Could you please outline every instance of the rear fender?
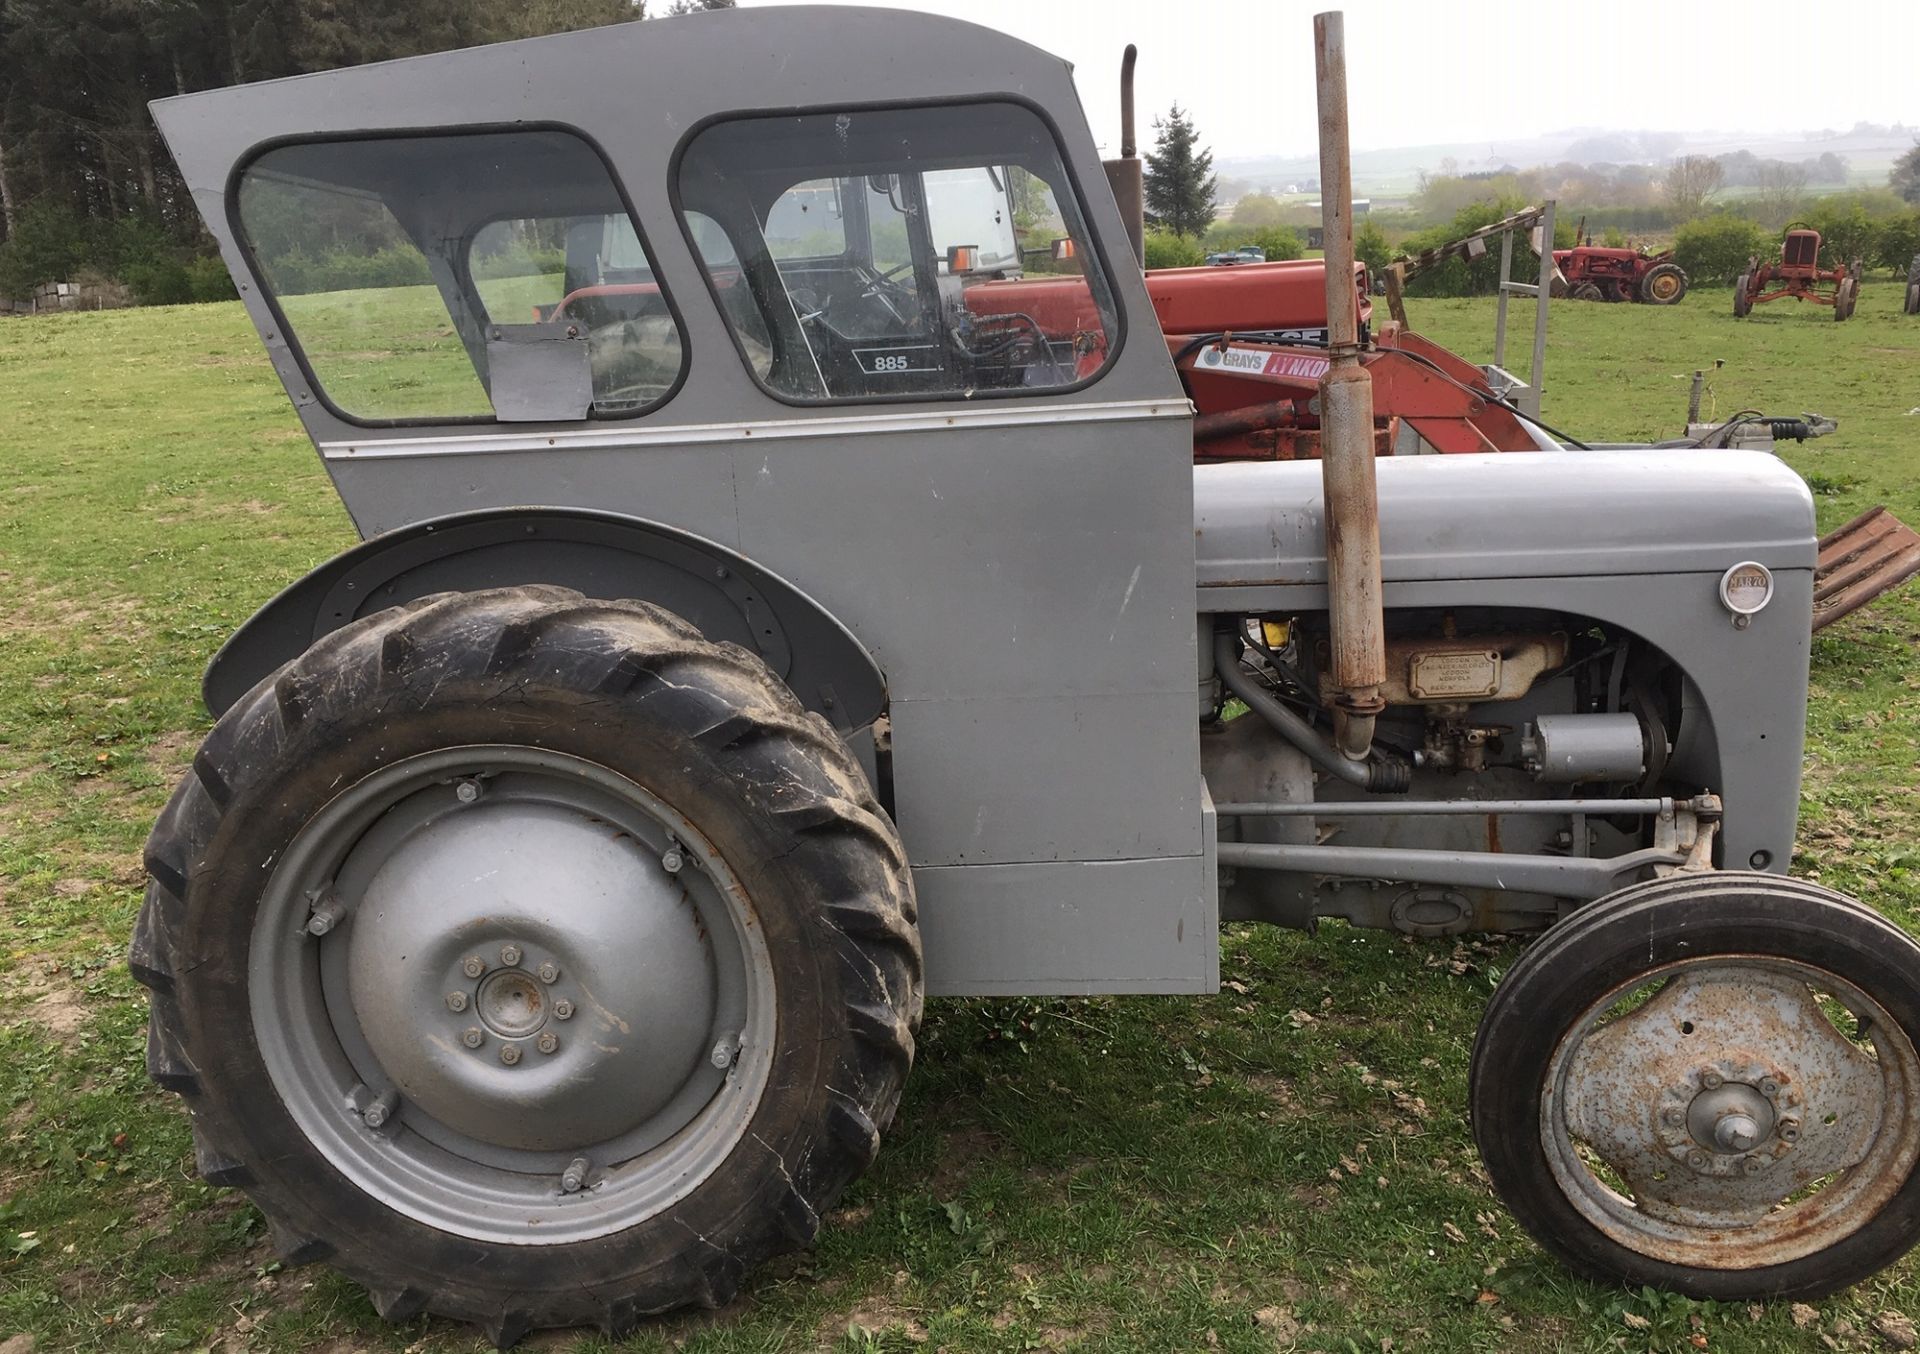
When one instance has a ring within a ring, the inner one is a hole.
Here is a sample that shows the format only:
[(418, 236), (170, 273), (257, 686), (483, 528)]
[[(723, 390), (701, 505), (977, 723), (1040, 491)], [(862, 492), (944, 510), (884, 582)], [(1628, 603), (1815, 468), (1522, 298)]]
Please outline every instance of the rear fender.
[(315, 569), (277, 595), (232, 636), (208, 666), (201, 686), (208, 709), (217, 717), (246, 692), (324, 635), (374, 612), (429, 594), (531, 584), (565, 585), (593, 598), (645, 600), (675, 612), (715, 641), (730, 641), (757, 652), (803, 703), (845, 732), (866, 727), (886, 707), (885, 676), (863, 645), (839, 621), (799, 588), (726, 547), (672, 527), (615, 513), (563, 508), (513, 508), (462, 513), (419, 522), (368, 540)]

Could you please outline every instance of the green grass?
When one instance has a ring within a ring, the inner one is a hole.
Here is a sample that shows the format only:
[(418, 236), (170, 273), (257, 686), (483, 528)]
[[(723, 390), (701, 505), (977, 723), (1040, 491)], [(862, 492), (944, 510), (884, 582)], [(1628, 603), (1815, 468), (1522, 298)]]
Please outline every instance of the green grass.
[[(726, 1312), (659, 1322), (628, 1343), (640, 1350), (911, 1349), (922, 1335), (944, 1349), (1229, 1350), (1613, 1350), (1781, 1350), (1869, 1347), (1868, 1319), (1886, 1307), (1920, 1313), (1920, 1268), (1910, 1262), (1821, 1307), (1819, 1331), (1797, 1329), (1784, 1307), (1711, 1306), (1573, 1281), (1520, 1234), (1485, 1186), (1464, 1122), (1466, 1058), (1479, 1008), (1517, 951), (1504, 943), (1417, 942), (1328, 926), (1319, 937), (1237, 929), (1224, 940), (1225, 990), (1216, 998), (934, 1003), (900, 1119), (875, 1169), (852, 1189), (813, 1253), (775, 1264)], [(227, 305), (0, 322), (0, 993), (0, 1334), (32, 1332), (44, 1349), (475, 1349), (474, 1332), (436, 1320), (386, 1328), (356, 1287), (323, 1270), (281, 1271), (245, 1198), (196, 1183), (179, 1102), (147, 1088), (142, 1068), (144, 1004), (125, 972), (123, 948), (139, 899), (143, 834), (206, 726), (196, 682), (205, 658), (274, 590), (354, 538), (238, 307)], [(1787, 455), (1817, 486), (1828, 525), (1877, 500), (1920, 522), (1919, 321), (1897, 315), (1895, 286), (1872, 284), (1849, 324), (1781, 303), (1736, 324), (1721, 290), (1672, 309), (1572, 304), (1555, 307), (1546, 418), (1578, 436), (1651, 437), (1678, 433), (1691, 369), (1725, 359), (1713, 382), (1718, 409), (1819, 410), (1842, 420), (1838, 435)], [(1816, 642), (1806, 814), (1796, 869), (1863, 896), (1912, 926), (1920, 605), (1909, 593), (1840, 624)], [(1417, 326), (1478, 359), (1491, 343), (1491, 303), (1412, 301)], [(599, 1340), (562, 1335), (545, 1343), (596, 1350)]]

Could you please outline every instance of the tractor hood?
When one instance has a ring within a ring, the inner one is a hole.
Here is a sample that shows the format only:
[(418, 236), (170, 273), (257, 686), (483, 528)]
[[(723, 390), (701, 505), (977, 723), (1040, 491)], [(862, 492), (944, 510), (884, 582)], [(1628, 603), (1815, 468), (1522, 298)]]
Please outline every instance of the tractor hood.
[[(1747, 559), (1777, 570), (1814, 569), (1818, 544), (1811, 493), (1798, 475), (1770, 454), (1737, 451), (1612, 450), (1383, 457), (1377, 463), (1384, 579), (1389, 582), (1489, 578), (1717, 573)], [(1201, 464), (1194, 473), (1198, 583), (1203, 588), (1325, 583), (1324, 501), (1318, 461)]]

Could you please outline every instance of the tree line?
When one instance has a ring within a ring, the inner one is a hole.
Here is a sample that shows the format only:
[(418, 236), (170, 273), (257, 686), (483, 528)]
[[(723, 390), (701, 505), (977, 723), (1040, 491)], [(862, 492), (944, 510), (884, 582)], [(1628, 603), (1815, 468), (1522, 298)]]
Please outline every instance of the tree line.
[[(87, 269), (134, 284), (134, 291), (193, 289), (192, 262), (209, 254), (196, 212), (146, 109), (149, 100), (216, 87), (644, 18), (648, 0), (0, 0), (0, 294), (23, 296), (37, 284)], [(660, 13), (730, 7), (734, 0), (671, 0)], [(215, 286), (224, 274), (216, 265), (200, 272)]]

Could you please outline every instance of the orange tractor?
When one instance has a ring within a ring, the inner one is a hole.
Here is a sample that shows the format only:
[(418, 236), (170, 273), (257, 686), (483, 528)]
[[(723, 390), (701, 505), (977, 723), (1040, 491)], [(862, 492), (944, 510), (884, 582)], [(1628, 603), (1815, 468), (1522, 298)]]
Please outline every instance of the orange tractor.
[(1851, 317), (1857, 302), (1858, 279), (1863, 266), (1859, 260), (1824, 270), (1818, 263), (1823, 241), (1818, 231), (1797, 223), (1786, 231), (1779, 259), (1762, 263), (1756, 256), (1736, 281), (1733, 305), (1735, 318), (1745, 317), (1755, 305), (1789, 297), (1832, 307), (1836, 323)]

